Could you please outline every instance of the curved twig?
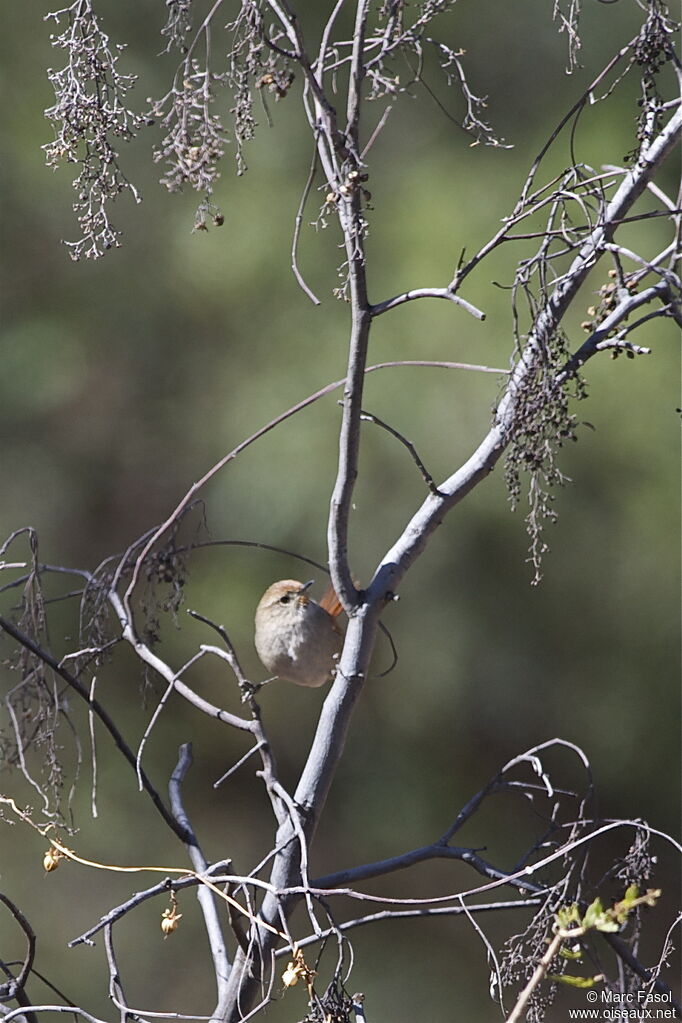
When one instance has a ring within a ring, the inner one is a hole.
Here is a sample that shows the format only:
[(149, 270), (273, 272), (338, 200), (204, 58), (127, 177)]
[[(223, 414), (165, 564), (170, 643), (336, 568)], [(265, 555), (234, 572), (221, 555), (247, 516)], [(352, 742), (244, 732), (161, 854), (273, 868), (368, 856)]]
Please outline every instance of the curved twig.
[(450, 301), (462, 308), (475, 318), (482, 321), (486, 319), (486, 314), (469, 302), (452, 292), (449, 287), (444, 288), (429, 288), (413, 289), (371, 306), (372, 317), (376, 317), (403, 304), (423, 298), (436, 298)]
[(406, 438), (401, 433), (377, 416), (373, 414), (363, 410), (360, 417), (362, 421), (371, 422), (387, 431), (404, 445), (411, 455), (427, 486), (432, 493), (438, 494), (438, 489), (433, 478), (426, 468), (417, 451), (413, 443)]
[(34, 931), (25, 916), (12, 900), (0, 891), (0, 900), (8, 909), (25, 935), (27, 944), (26, 955), (19, 974), (10, 981), (0, 985), (0, 1000), (16, 999), (19, 993), (23, 992), (27, 980), (32, 968), (35, 956), (36, 939)]

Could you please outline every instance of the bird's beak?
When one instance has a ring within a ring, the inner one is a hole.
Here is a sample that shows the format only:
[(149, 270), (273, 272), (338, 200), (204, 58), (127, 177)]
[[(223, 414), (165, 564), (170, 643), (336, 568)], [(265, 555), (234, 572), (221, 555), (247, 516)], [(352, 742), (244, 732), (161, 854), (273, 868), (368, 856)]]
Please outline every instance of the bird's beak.
[(306, 591), (310, 588), (314, 581), (315, 580), (310, 580), (303, 584), (302, 584), (297, 594), (296, 599), (299, 605), (306, 605), (310, 599)]

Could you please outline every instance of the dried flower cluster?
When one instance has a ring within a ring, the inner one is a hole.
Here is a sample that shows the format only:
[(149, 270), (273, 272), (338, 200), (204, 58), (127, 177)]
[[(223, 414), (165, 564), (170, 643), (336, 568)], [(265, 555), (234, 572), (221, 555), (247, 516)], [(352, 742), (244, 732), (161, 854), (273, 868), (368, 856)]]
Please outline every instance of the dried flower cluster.
[(46, 111), (46, 117), (54, 124), (55, 140), (44, 147), (48, 165), (54, 167), (64, 162), (77, 164), (80, 170), (73, 183), (77, 198), (73, 205), (82, 235), (77, 241), (67, 243), (72, 259), (101, 257), (107, 249), (118, 245), (119, 233), (109, 220), (108, 205), (125, 190), (139, 202), (138, 193), (119, 168), (117, 148), (121, 140), (131, 139), (143, 120), (126, 106), (125, 97), (134, 84), (137, 76), (120, 74), (117, 67), (123, 45), (111, 46), (108, 37), (102, 30), (90, 0), (77, 0), (72, 5), (48, 15), (58, 26), (65, 20), (64, 31), (50, 35), (52, 45), (67, 54), (67, 62), (60, 70), (48, 69), (48, 76), (55, 93), (55, 104)]
[[(477, 96), (469, 86), (462, 58), (466, 53), (426, 34), (434, 20), (454, 7), (456, 0), (428, 0), (411, 6), (401, 2), (384, 4), (378, 12), (376, 23), (367, 34), (365, 42), (365, 72), (369, 85), (368, 100), (376, 100), (398, 96), (418, 84), (430, 95), (450, 119), (474, 138), (474, 144), (504, 145), (491, 126), (481, 117), (486, 105), (486, 97)], [(446, 110), (427, 82), (425, 72), (428, 58), (435, 54), (437, 72), (444, 76), (447, 87), (454, 87), (464, 97), (465, 115), (459, 118)], [(329, 70), (335, 71), (349, 59), (342, 55), (345, 43), (339, 42), (330, 48)]]
[(217, 166), (223, 154), (227, 139), (227, 134), (220, 115), (213, 110), (214, 86), (224, 84), (225, 76), (214, 74), (196, 59), (190, 59), (184, 67), (181, 79), (175, 83), (170, 93), (161, 100), (151, 105), (150, 117), (162, 119), (162, 124), (167, 133), (155, 151), (154, 160), (166, 162), (167, 168), (160, 182), (171, 192), (181, 191), (184, 184), (210, 195), (219, 173)]
[(637, 119), (637, 145), (625, 158), (628, 163), (637, 159), (642, 148), (648, 144), (661, 127), (664, 109), (662, 96), (659, 87), (659, 76), (661, 71), (668, 63), (677, 59), (671, 38), (681, 27), (670, 19), (666, 10), (659, 0), (649, 0), (647, 18), (640, 31), (633, 53), (634, 61), (640, 72), (641, 90), (642, 94), (639, 100), (640, 113)]
[(186, 41), (191, 28), (191, 12), (193, 0), (166, 0), (167, 14), (167, 21), (160, 33), (168, 38), (166, 53), (175, 47), (185, 54), (187, 48)]
[[(76, 751), (76, 766), (74, 771), (73, 741), (69, 742), (66, 753), (62, 732), (73, 732), (69, 717), (68, 701), (62, 695), (49, 666), (28, 647), (19, 647), (2, 665), (16, 676), (16, 682), (5, 695), (4, 701), (8, 717), (8, 728), (0, 731), (0, 762), (19, 768), (40, 799), (40, 810), (45, 817), (65, 820), (68, 815), (70, 799), (77, 783), (80, 763), (80, 751)], [(21, 611), (16, 624), (39, 644), (47, 641), (47, 622), (38, 556), (38, 537), (31, 527), (14, 532), (0, 548), (0, 565), (6, 552), (14, 542), (25, 537), (29, 547), (28, 572), (23, 578)], [(67, 791), (67, 778), (72, 773), (71, 788)]]
[[(265, 94), (272, 94), (278, 101), (286, 96), (294, 78), (286, 58), (266, 45), (264, 24), (259, 4), (251, 0), (243, 0), (238, 16), (225, 27), (230, 38), (226, 70), (217, 73), (211, 69), (213, 23), (220, 8), (217, 3), (188, 46), (190, 2), (177, 0), (171, 7), (167, 24), (162, 32), (169, 36), (169, 47), (175, 44), (186, 56), (175, 77), (171, 90), (162, 99), (150, 100), (150, 118), (160, 119), (166, 134), (155, 150), (154, 159), (166, 163), (166, 170), (160, 182), (171, 192), (181, 191), (185, 184), (205, 194), (195, 217), (195, 229), (206, 230), (209, 217), (218, 227), (223, 222), (222, 213), (210, 200), (220, 174), (219, 166), (229, 140), (234, 142), (238, 175), (246, 170), (244, 147), (254, 136), (257, 126), (253, 111), (254, 97), (259, 94), (265, 107)], [(232, 128), (230, 132), (215, 105), (217, 88), (228, 88), (232, 96)], [(203, 43), (202, 57), (196, 56), (201, 39)]]
[(542, 559), (548, 548), (543, 536), (545, 523), (556, 519), (553, 490), (569, 480), (557, 466), (557, 452), (566, 442), (576, 440), (577, 417), (570, 409), (570, 398), (585, 398), (586, 392), (582, 379), (576, 376), (570, 382), (558, 383), (557, 378), (568, 357), (568, 340), (562, 331), (557, 331), (549, 343), (542, 343), (542, 358), (535, 361), (533, 373), (527, 376), (517, 396), (515, 412), (505, 464), (505, 480), (513, 508), (518, 504), (522, 491), (522, 475), (528, 478), (528, 510), (526, 523), (530, 541), (529, 558), (534, 570), (533, 585), (540, 582)]

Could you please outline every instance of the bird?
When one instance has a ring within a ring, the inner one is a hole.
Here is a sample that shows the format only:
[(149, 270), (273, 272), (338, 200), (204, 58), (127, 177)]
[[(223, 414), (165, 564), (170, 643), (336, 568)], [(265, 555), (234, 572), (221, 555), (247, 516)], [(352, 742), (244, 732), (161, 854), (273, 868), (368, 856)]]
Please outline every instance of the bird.
[(255, 613), (255, 644), (258, 655), (265, 668), (276, 677), (302, 686), (319, 687), (332, 678), (343, 641), (343, 634), (336, 620), (343, 608), (331, 585), (318, 603), (309, 596), (308, 591), (314, 580), (303, 583), (296, 580), (286, 579), (273, 583), (265, 592), (260, 600)]

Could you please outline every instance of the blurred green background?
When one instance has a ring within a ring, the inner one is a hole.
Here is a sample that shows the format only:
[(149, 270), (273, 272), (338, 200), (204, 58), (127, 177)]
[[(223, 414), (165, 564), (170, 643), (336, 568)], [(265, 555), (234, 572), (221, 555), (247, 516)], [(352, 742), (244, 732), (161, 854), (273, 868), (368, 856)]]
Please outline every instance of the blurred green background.
[[(112, 212), (124, 245), (97, 262), (72, 263), (60, 239), (75, 237), (69, 170), (47, 171), (40, 146), (52, 137), (42, 111), (54, 101), (44, 70), (63, 59), (49, 47), (45, 4), (5, 4), (0, 49), (3, 155), (0, 171), (3, 234), (0, 405), (3, 537), (24, 524), (37, 528), (44, 562), (92, 568), (164, 518), (210, 465), (273, 416), (344, 372), (349, 309), (332, 297), (339, 257), (337, 229), (302, 229), (300, 267), (323, 304), (314, 309), (289, 272), (291, 232), (311, 153), (296, 85), (285, 102), (271, 105), (273, 128), (261, 110), (246, 177), (236, 178), (229, 147), (215, 198), (226, 214), (223, 228), (192, 234), (196, 195), (167, 195), (150, 156), (159, 129), (148, 129), (122, 150), (121, 164), (145, 197), (139, 208), (124, 195)], [(386, 620), (400, 651), (398, 668), (364, 692), (313, 854), (312, 875), (399, 853), (440, 836), (459, 809), (512, 755), (556, 735), (581, 745), (592, 762), (602, 815), (645, 819), (656, 828), (676, 832), (679, 820), (679, 338), (671, 325), (655, 320), (636, 340), (654, 348), (649, 358), (591, 361), (587, 373), (589, 396), (577, 413), (594, 426), (562, 455), (561, 468), (574, 482), (558, 494), (542, 585), (532, 588), (522, 507), (512, 516), (499, 470), (452, 513), (408, 576)], [(462, 3), (443, 21), (442, 38), (465, 51), (472, 89), (489, 97), (488, 116), (513, 149), (475, 148), (424, 94), (404, 98), (370, 154), (369, 298), (375, 302), (408, 288), (446, 285), (463, 247), (471, 254), (497, 229), (546, 136), (605, 60), (637, 30), (636, 3), (585, 3), (583, 70), (566, 75), (566, 39), (557, 34), (549, 2), (504, 3)], [(326, 517), (335, 468), (339, 412), (335, 393), (259, 441), (202, 492), (210, 537), (270, 542), (325, 562)], [(357, 962), (348, 987), (366, 992), (368, 1020), (495, 1020), (500, 1012), (489, 999), (485, 947), (460, 918), (364, 928), (353, 937)], [(73, 999), (111, 1020), (102, 943), (67, 952), (65, 943), (154, 877), (106, 875), (69, 866), (43, 876), (41, 841), (30, 832), (2, 830), (2, 885), (40, 933), (36, 966)], [(145, 766), (163, 792), (180, 742), (194, 742), (195, 764), (185, 786), (186, 806), (210, 860), (232, 855), (237, 869), (247, 872), (271, 846), (271, 819), (252, 763), (215, 791), (211, 785), (246, 749), (244, 741), (176, 700), (167, 707), (148, 745)], [(501, 380), (493, 375), (395, 368), (369, 375), (364, 406), (410, 437), (436, 480), (459, 466), (485, 434)], [(445, 359), (507, 367), (512, 350), (508, 292), (519, 253), (504, 247), (469, 280), (463, 295), (487, 312), (484, 324), (444, 302), (412, 303), (375, 322), (370, 360)], [(136, 1008), (208, 1014), (214, 995), (194, 898), (184, 895), (182, 930), (164, 943), (157, 925), (164, 902), (147, 903), (118, 928), (118, 950), (127, 998)], [(88, 752), (74, 803), (79, 833), (70, 843), (85, 857), (111, 863), (185, 865), (184, 852), (157, 819), (102, 733), (99, 737), (98, 819), (91, 819)], [(291, 557), (222, 545), (197, 552), (190, 560), (186, 604), (226, 626), (251, 677), (263, 677), (252, 644), (252, 613), (270, 581), (302, 571)], [(407, 453), (381, 430), (366, 426), (352, 525), (352, 564), (362, 583), (424, 497), (424, 486)], [(120, 68), (140, 74), (132, 105), (166, 92), (176, 59), (158, 55), (165, 5), (98, 1), (111, 39), (129, 43)], [(261, 703), (286, 786), (294, 787), (324, 695), (283, 684), (265, 690)], [(635, 78), (581, 119), (574, 142), (579, 160), (620, 164), (634, 143)], [(98, 691), (135, 747), (161, 690), (121, 651)], [(527, 832), (519, 804), (502, 798), (459, 836), (504, 869), (515, 863)], [(417, 897), (474, 886), (480, 879), (462, 864), (432, 863), (366, 886), (368, 891)], [(181, 612), (179, 627), (163, 622), (161, 654), (177, 668), (209, 635)], [(206, 697), (236, 710), (239, 696), (218, 663), (203, 661), (187, 680)], [(652, 926), (657, 941), (678, 905), (677, 871), (662, 848), (654, 882), (664, 888), (664, 906)], [(665, 226), (652, 220), (622, 236), (651, 256), (668, 242)], [(50, 637), (58, 654), (74, 647), (75, 610), (58, 604)], [(584, 337), (579, 325), (607, 271), (602, 267), (565, 324), (574, 348)], [(305, 996), (297, 988), (267, 1010), (274, 1023), (304, 1016)], [(3, 959), (23, 954), (19, 933), (6, 912), (0, 918)], [(1, 787), (23, 803), (39, 802), (18, 774), (3, 770)], [(523, 917), (484, 921), (494, 943), (524, 928)], [(327, 5), (299, 4), (311, 38)], [(568, 756), (556, 760), (560, 780), (577, 785), (579, 776)], [(564, 1020), (566, 1004), (584, 1005), (581, 993), (564, 993), (550, 1020)], [(549, 163), (555, 171), (571, 161), (566, 137)], [(674, 192), (676, 168), (671, 160), (659, 182)], [(35, 1002), (55, 1000), (36, 983), (29, 993)], [(382, 111), (369, 107), (366, 135)], [(74, 723), (87, 727), (80, 707), (71, 707)], [(227, 121), (230, 97), (217, 95)], [(389, 656), (380, 642), (377, 671)], [(447, 101), (461, 117), (461, 99)]]

